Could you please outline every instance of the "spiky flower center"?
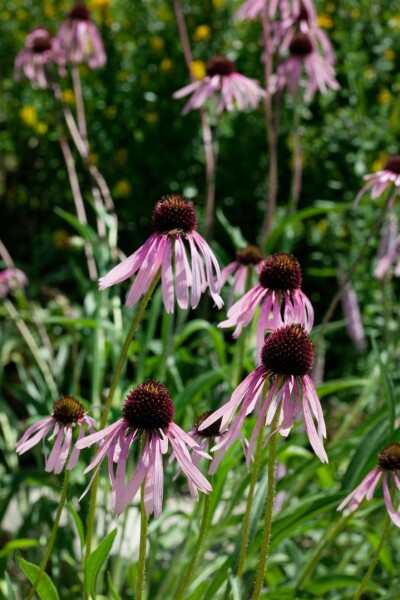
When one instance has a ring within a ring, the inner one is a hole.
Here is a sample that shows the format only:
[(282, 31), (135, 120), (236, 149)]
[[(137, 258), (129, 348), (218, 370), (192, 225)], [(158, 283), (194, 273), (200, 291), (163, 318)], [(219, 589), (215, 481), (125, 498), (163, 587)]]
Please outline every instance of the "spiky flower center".
[(77, 3), (79, 4), (74, 5), (69, 14), (69, 18), (74, 20), (89, 21), (90, 19), (90, 13), (88, 9), (85, 4), (81, 3)]
[(179, 194), (170, 194), (161, 198), (156, 204), (153, 210), (152, 218), (153, 228), (157, 233), (164, 234), (176, 235), (182, 232), (189, 233), (196, 229), (197, 225), (197, 219), (193, 203)]
[(73, 397), (69, 396), (65, 396), (56, 401), (53, 406), (53, 416), (55, 420), (59, 423), (65, 425), (69, 425), (78, 422), (83, 418), (85, 414), (85, 410), (81, 403)]
[(397, 174), (400, 174), (400, 155), (393, 155), (388, 158), (384, 166), (384, 170), (388, 170), (393, 172)]
[(195, 422), (194, 425), (197, 435), (206, 438), (210, 438), (218, 435), (222, 420), (222, 417), (204, 429), (199, 431), (200, 425), (209, 417), (213, 414), (213, 411), (207, 411), (199, 416)]
[(144, 383), (139, 385), (129, 392), (125, 400), (122, 411), (125, 421), (132, 427), (136, 429), (147, 430), (164, 429), (168, 428), (174, 417), (174, 407), (173, 402), (166, 388), (160, 383), (154, 380), (149, 380)]
[(45, 30), (42, 30), (33, 41), (32, 46), (32, 52), (36, 54), (41, 54), (47, 51), (51, 50), (52, 46), (51, 41), (51, 37), (50, 33)]
[(215, 75), (226, 76), (230, 75), (236, 71), (235, 63), (223, 56), (215, 56), (208, 62), (206, 70), (207, 75), (211, 77)]
[(314, 358), (314, 353), (313, 346), (305, 329), (300, 324), (291, 324), (274, 331), (267, 339), (262, 347), (261, 357), (263, 365), (274, 373), (279, 375), (292, 376), (304, 376), (309, 372), (313, 364)]
[(310, 38), (307, 34), (299, 32), (294, 35), (289, 46), (290, 53), (294, 56), (301, 57), (305, 57), (313, 52), (313, 46)]
[(378, 458), (378, 462), (379, 466), (386, 470), (400, 470), (400, 443), (395, 442), (389, 445), (379, 454)]
[(263, 261), (259, 277), (260, 284), (267, 289), (279, 291), (297, 289), (301, 287), (302, 279), (300, 263), (294, 256), (283, 252), (279, 252), (269, 257)]
[(248, 265), (252, 264), (255, 265), (259, 263), (263, 259), (263, 255), (258, 247), (254, 245), (248, 245), (247, 247), (241, 250), (237, 251), (236, 258), (239, 263), (243, 265)]

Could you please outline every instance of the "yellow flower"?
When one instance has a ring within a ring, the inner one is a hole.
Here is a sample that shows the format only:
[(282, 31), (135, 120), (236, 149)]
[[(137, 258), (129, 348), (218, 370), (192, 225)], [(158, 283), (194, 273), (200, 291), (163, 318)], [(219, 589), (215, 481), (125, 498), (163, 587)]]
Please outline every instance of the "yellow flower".
[(360, 16), (360, 10), (357, 8), (353, 8), (355, 9), (352, 9), (350, 14), (353, 19), (358, 19)]
[(203, 61), (199, 60), (193, 60), (191, 64), (191, 69), (193, 76), (197, 79), (202, 79), (205, 77), (206, 73), (206, 65)]
[(165, 58), (161, 61), (160, 66), (161, 70), (167, 72), (173, 69), (173, 62), (171, 59)]
[(317, 16), (317, 23), (321, 28), (330, 29), (333, 27), (333, 22), (330, 16), (326, 14), (322, 14)]
[(364, 77), (368, 80), (372, 80), (375, 76), (375, 71), (371, 68), (366, 68), (364, 72)]
[(70, 89), (64, 89), (62, 93), (62, 99), (66, 104), (71, 105), (75, 103), (75, 97), (73, 91)]
[(196, 41), (209, 40), (211, 37), (211, 29), (209, 25), (203, 24), (204, 25), (199, 25), (196, 29), (193, 35), (193, 40)]
[(385, 57), (390, 61), (394, 60), (396, 56), (396, 53), (391, 49), (387, 49), (384, 54), (385, 54)]
[(392, 96), (389, 90), (385, 89), (381, 89), (377, 97), (379, 104), (387, 104), (391, 101), (392, 97)]
[(150, 45), (153, 50), (159, 51), (165, 48), (165, 44), (164, 40), (160, 37), (156, 36), (154, 36), (150, 38)]
[(27, 17), (27, 12), (24, 10), (18, 10), (16, 13), (16, 17), (18, 21), (24, 21)]
[(222, 7), (224, 3), (224, 0), (212, 0), (212, 5), (213, 3), (214, 8), (218, 9)]
[(90, 0), (89, 4), (89, 8), (92, 9), (99, 9), (104, 10), (109, 8), (110, 4), (110, 0)]
[(43, 12), (45, 16), (51, 18), (55, 16), (55, 7), (48, 3), (45, 3), (43, 7)]
[(381, 152), (378, 158), (373, 162), (372, 166), (372, 170), (373, 172), (382, 170), (386, 161), (388, 157), (387, 153)]
[(389, 21), (390, 26), (394, 29), (399, 29), (400, 27), (400, 14), (397, 14), (393, 16)]
[(126, 164), (128, 157), (128, 150), (125, 148), (121, 148), (117, 150), (116, 155), (116, 161), (119, 166), (123, 166)]
[(40, 122), (36, 124), (35, 131), (40, 135), (44, 135), (47, 133), (48, 129), (48, 127), (46, 123)]
[(105, 109), (105, 114), (108, 119), (114, 119), (117, 113), (117, 108), (115, 105), (111, 105)]
[(37, 122), (37, 112), (35, 108), (31, 106), (24, 106), (19, 110), (19, 115), (24, 124), (28, 126), (29, 127), (33, 127)]
[(147, 112), (143, 114), (144, 119), (149, 123), (153, 123), (157, 122), (159, 117), (157, 113), (155, 112)]
[(126, 179), (121, 179), (116, 183), (115, 188), (115, 195), (123, 197), (128, 197), (131, 193), (132, 190), (130, 182)]
[(156, 9), (156, 13), (160, 20), (165, 21), (171, 21), (172, 17), (172, 14), (170, 9), (166, 6), (161, 6)]

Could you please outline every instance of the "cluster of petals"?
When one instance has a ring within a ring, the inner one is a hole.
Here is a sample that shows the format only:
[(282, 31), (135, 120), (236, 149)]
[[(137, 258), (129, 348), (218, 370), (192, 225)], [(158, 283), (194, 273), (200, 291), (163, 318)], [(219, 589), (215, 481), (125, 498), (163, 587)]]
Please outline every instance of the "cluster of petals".
[[(135, 280), (126, 298), (126, 306), (131, 308), (146, 293), (161, 267), (162, 292), (165, 309), (168, 313), (173, 313), (175, 294), (179, 306), (185, 310), (189, 304), (189, 290), (191, 308), (196, 308), (200, 300), (201, 295), (208, 287), (215, 304), (219, 309), (224, 305), (219, 293), (221, 286), (221, 273), (216, 257), (202, 236), (195, 231), (173, 235), (153, 233), (144, 244), (138, 250), (115, 267), (105, 276), (99, 279), (99, 289), (103, 290), (110, 286), (121, 282), (136, 274)], [(184, 241), (189, 245), (190, 257), (189, 263)], [(173, 257), (175, 264), (175, 273), (173, 272), (172, 263)]]
[(295, 34), (299, 32), (306, 35), (312, 41), (313, 45), (326, 60), (333, 66), (336, 60), (332, 45), (328, 37), (318, 24), (316, 10), (311, 0), (301, 0), (300, 5), (300, 9), (295, 12), (291, 12), (280, 20), (272, 24), (273, 37), (272, 42), (274, 47), (278, 47), (281, 54), (286, 53), (289, 49)]
[(233, 334), (234, 338), (238, 338), (242, 331), (251, 321), (258, 306), (262, 305), (257, 325), (257, 347), (259, 352), (264, 341), (265, 332), (275, 330), (287, 324), (294, 323), (299, 323), (310, 333), (314, 322), (314, 311), (310, 301), (300, 288), (292, 290), (273, 290), (266, 288), (259, 283), (249, 291), (228, 310), (226, 320), (220, 323), (217, 327), (224, 328), (235, 326), (236, 328)]
[[(304, 86), (305, 90), (305, 99), (310, 102), (318, 90), (325, 96), (329, 89), (338, 90), (340, 86), (335, 77), (335, 72), (331, 63), (325, 58), (314, 48), (310, 53), (304, 56), (291, 55), (278, 66), (276, 73), (271, 79), (270, 92), (273, 93), (286, 88), (292, 96), (296, 96), (299, 86)], [(303, 71), (306, 73), (304, 78)]]
[(24, 453), (29, 450), (40, 442), (55, 440), (54, 444), (49, 455), (45, 452), (45, 471), (57, 474), (61, 473), (70, 455), (66, 468), (70, 470), (75, 466), (78, 460), (80, 451), (76, 445), (70, 454), (71, 445), (73, 440), (74, 427), (79, 427), (78, 441), (85, 435), (85, 426), (90, 433), (93, 433), (95, 425), (95, 420), (84, 412), (80, 419), (76, 421), (76, 424), (65, 424), (60, 422), (53, 416), (49, 416), (39, 421), (28, 429), (16, 444), (16, 451), (19, 455)]
[(360, 350), (364, 349), (367, 346), (364, 328), (362, 321), (361, 312), (356, 292), (350, 281), (344, 285), (342, 297), (342, 305), (343, 313), (345, 317), (347, 333), (354, 344)]
[(394, 187), (398, 191), (400, 187), (400, 172), (396, 170), (393, 170), (385, 166), (384, 168), (374, 173), (365, 175), (364, 178), (367, 182), (358, 193), (355, 200), (355, 204), (358, 204), (361, 198), (368, 192), (370, 193), (370, 197), (374, 200), (378, 198), (388, 189)]
[[(252, 20), (261, 16), (264, 10), (267, 10), (267, 16), (271, 19), (275, 17), (279, 14), (284, 21), (291, 16), (297, 17), (300, 13), (301, 9), (302, 0), (270, 0), (268, 3), (267, 0), (246, 0), (246, 2), (240, 7), (236, 13), (236, 17), (240, 19), (247, 19)], [(307, 4), (311, 4), (311, 0), (306, 0)]]
[(352, 491), (343, 501), (337, 509), (339, 511), (347, 507), (351, 513), (355, 511), (364, 499), (371, 500), (378, 483), (382, 480), (384, 498), (386, 507), (390, 518), (397, 527), (400, 527), (400, 505), (396, 511), (391, 498), (389, 487), (389, 479), (392, 478), (396, 488), (400, 492), (400, 482), (396, 470), (389, 470), (379, 466), (369, 472), (357, 488)]
[(105, 64), (107, 59), (101, 36), (95, 24), (91, 21), (90, 14), (85, 5), (76, 4), (72, 9), (67, 18), (60, 27), (57, 36), (60, 45), (65, 52), (67, 61), (72, 64), (87, 64), (90, 68), (95, 69), (102, 68)]
[(217, 114), (221, 114), (224, 110), (231, 112), (236, 108), (241, 111), (252, 109), (256, 109), (261, 99), (265, 97), (265, 90), (262, 89), (256, 80), (247, 77), (236, 71), (231, 73), (207, 75), (202, 79), (194, 82), (176, 91), (173, 96), (176, 100), (190, 95), (190, 98), (182, 110), (182, 115), (185, 115), (192, 110), (198, 109), (204, 106), (209, 99), (214, 99), (218, 97), (216, 108)]
[(11, 292), (17, 289), (25, 287), (28, 281), (24, 273), (20, 269), (13, 267), (8, 267), (0, 272), (0, 298), (4, 298)]
[(20, 79), (22, 75), (30, 81), (33, 85), (43, 89), (49, 87), (52, 71), (57, 64), (60, 74), (65, 74), (62, 66), (65, 62), (65, 54), (57, 38), (53, 38), (48, 30), (43, 27), (37, 27), (26, 36), (24, 48), (18, 54), (15, 60), (14, 69), (14, 76), (16, 80)]
[(233, 300), (235, 296), (243, 296), (248, 279), (252, 272), (259, 273), (260, 269), (259, 264), (244, 264), (239, 260), (234, 260), (221, 270), (221, 277), (222, 287), (226, 284), (227, 280), (232, 276), (233, 278), (229, 293), (228, 301), (227, 303), (228, 307), (232, 306)]
[[(286, 437), (293, 426), (298, 413), (302, 412), (305, 429), (312, 447), (322, 462), (329, 462), (323, 444), (323, 439), (326, 435), (326, 429), (322, 409), (313, 382), (308, 375), (300, 376), (278, 376), (261, 364), (246, 377), (233, 393), (230, 401), (216, 411), (200, 426), (200, 430), (222, 418), (220, 432), (225, 432), (229, 423), (231, 423), (229, 430), (220, 442), (211, 450), (225, 453), (230, 447), (241, 435), (241, 430), (246, 417), (254, 412), (256, 408), (261, 406), (256, 424), (251, 437), (247, 451), (247, 462), (250, 463), (258, 433), (261, 427), (270, 425), (279, 409), (279, 423), (276, 431), (271, 432), (270, 436), (277, 432)], [(265, 398), (262, 402), (263, 390), (268, 382), (271, 386)], [(235, 414), (240, 405), (239, 411)]]
[(78, 442), (76, 446), (81, 450), (101, 441), (100, 447), (93, 460), (84, 472), (97, 468), (88, 487), (90, 486), (104, 458), (108, 458), (108, 467), (113, 496), (114, 510), (119, 516), (133, 500), (144, 481), (144, 503), (147, 516), (153, 513), (156, 519), (160, 516), (162, 508), (164, 481), (163, 455), (167, 453), (169, 442), (180, 469), (187, 478), (189, 482), (191, 494), (195, 501), (198, 497), (198, 490), (208, 494), (212, 489), (208, 481), (193, 463), (189, 450), (207, 458), (211, 458), (196, 442), (177, 425), (172, 422), (164, 429), (159, 428), (145, 432), (146, 438), (139, 462), (135, 471), (127, 483), (125, 482), (127, 461), (132, 442), (137, 441), (142, 431), (132, 427), (125, 419), (121, 418), (117, 422), (94, 434), (88, 436)]

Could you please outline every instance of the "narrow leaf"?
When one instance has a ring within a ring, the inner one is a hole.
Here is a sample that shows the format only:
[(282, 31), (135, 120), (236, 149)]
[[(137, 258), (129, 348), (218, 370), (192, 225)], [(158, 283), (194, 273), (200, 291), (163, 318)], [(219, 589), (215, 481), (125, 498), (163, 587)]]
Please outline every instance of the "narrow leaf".
[(89, 556), (85, 569), (88, 588), (91, 595), (95, 598), (97, 579), (101, 568), (105, 562), (111, 550), (118, 529), (116, 528), (108, 534), (94, 551)]
[(80, 517), (71, 502), (69, 502), (67, 506), (73, 519), (77, 529), (79, 536), (80, 540), (81, 548), (82, 550), (85, 545), (85, 535), (84, 526)]
[[(57, 591), (52, 581), (49, 576), (45, 573), (43, 573), (40, 580), (39, 584), (37, 588), (37, 594), (41, 600), (59, 600), (59, 596)], [(27, 561), (20, 556), (18, 556), (17, 559), (20, 567), (32, 584), (33, 584), (39, 571), (39, 567)]]

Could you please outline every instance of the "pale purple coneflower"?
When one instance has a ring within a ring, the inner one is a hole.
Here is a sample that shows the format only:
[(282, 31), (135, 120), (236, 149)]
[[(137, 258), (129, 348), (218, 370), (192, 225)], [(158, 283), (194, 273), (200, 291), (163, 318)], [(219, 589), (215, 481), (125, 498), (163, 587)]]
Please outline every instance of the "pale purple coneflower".
[[(293, 426), (298, 413), (302, 413), (305, 429), (312, 448), (322, 462), (329, 462), (323, 444), (323, 439), (327, 434), (321, 406), (313, 383), (308, 374), (312, 366), (314, 358), (313, 346), (305, 329), (300, 324), (291, 324), (274, 331), (265, 341), (261, 354), (261, 365), (251, 372), (235, 390), (229, 402), (216, 411), (199, 426), (204, 429), (221, 418), (220, 432), (224, 433), (232, 420), (231, 425), (223, 440), (211, 450), (226, 451), (239, 437), (245, 418), (260, 406), (259, 414), (247, 451), (247, 464), (251, 461), (256, 440), (261, 427), (270, 425), (279, 410), (279, 422), (276, 431), (270, 432), (270, 436), (278, 432), (286, 437)], [(239, 413), (233, 416), (240, 405)], [(267, 384), (269, 389), (265, 390)]]
[(296, 96), (300, 85), (305, 87), (305, 99), (310, 102), (318, 89), (323, 95), (327, 93), (329, 88), (334, 90), (338, 90), (340, 86), (335, 78), (335, 72), (331, 63), (324, 57), (319, 54), (316, 47), (315, 41), (307, 34), (299, 32), (293, 35), (289, 48), (290, 56), (283, 62), (279, 65), (277, 70), (271, 81), (270, 92), (273, 93), (286, 87), (292, 96)]
[[(221, 286), (221, 274), (217, 260), (211, 249), (202, 236), (196, 231), (197, 219), (193, 203), (179, 194), (174, 193), (163, 197), (154, 207), (152, 218), (154, 232), (138, 250), (115, 267), (105, 276), (99, 279), (99, 289), (103, 290), (108, 287), (123, 281), (137, 273), (135, 280), (127, 296), (125, 305), (130, 308), (145, 294), (161, 267), (162, 292), (165, 309), (169, 313), (174, 312), (174, 299), (176, 294), (178, 305), (185, 310), (189, 304), (189, 290), (191, 290), (190, 304), (193, 309), (197, 307), (202, 293), (208, 288), (217, 308), (223, 307), (223, 302), (219, 294)], [(190, 253), (190, 263), (188, 259), (185, 243), (189, 246)]]
[(332, 45), (326, 33), (318, 26), (315, 8), (311, 0), (301, 0), (299, 9), (294, 12), (290, 12), (288, 16), (275, 23), (272, 24), (272, 29), (273, 35), (272, 42), (274, 47), (279, 47), (280, 54), (286, 52), (290, 49), (291, 42), (297, 33), (308, 35), (313, 42), (314, 47), (317, 48), (330, 64), (334, 64), (336, 60)]
[(387, 160), (382, 169), (374, 173), (365, 175), (364, 178), (367, 182), (358, 193), (355, 200), (356, 205), (364, 195), (369, 191), (371, 199), (376, 199), (379, 197), (388, 189), (399, 192), (400, 184), (400, 155), (392, 155)]
[[(361, 350), (366, 348), (367, 344), (360, 309), (356, 292), (354, 288), (350, 282), (345, 283), (341, 299), (343, 312), (345, 318), (346, 330), (350, 338), (356, 347)], [(339, 275), (339, 284), (342, 285), (342, 279)]]
[(384, 448), (378, 457), (378, 466), (373, 469), (367, 474), (358, 487), (349, 494), (340, 505), (337, 510), (340, 511), (347, 507), (351, 513), (356, 510), (364, 498), (371, 500), (378, 483), (382, 480), (385, 503), (389, 516), (393, 523), (400, 528), (400, 505), (396, 512), (392, 502), (389, 486), (390, 476), (397, 490), (400, 491), (400, 480), (397, 472), (400, 470), (400, 443), (395, 442)]
[[(211, 458), (192, 438), (173, 422), (174, 404), (166, 388), (155, 380), (150, 380), (134, 388), (127, 396), (122, 409), (123, 417), (113, 424), (100, 431), (81, 440), (77, 444), (79, 449), (88, 447), (102, 440), (102, 444), (90, 465), (86, 468), (85, 473), (96, 468), (95, 475), (100, 467), (102, 460), (107, 456), (115, 512), (119, 515), (133, 500), (144, 482), (144, 501), (147, 517), (153, 512), (156, 519), (160, 516), (162, 508), (164, 480), (163, 457), (167, 452), (170, 443), (179, 466), (188, 479), (192, 498), (198, 500), (198, 490), (208, 494), (212, 489), (211, 485), (194, 464), (190, 455), (189, 449), (207, 458)], [(131, 444), (138, 441), (142, 435), (144, 440), (139, 463), (134, 473), (126, 484), (126, 468)], [(93, 482), (94, 475), (89, 485)]]
[(107, 59), (100, 33), (91, 19), (90, 13), (85, 4), (77, 3), (70, 11), (67, 18), (62, 24), (57, 35), (58, 40), (66, 55), (67, 61), (72, 64), (85, 64), (94, 70), (104, 66)]
[(259, 283), (249, 291), (229, 309), (227, 315), (228, 319), (217, 325), (222, 328), (236, 326), (233, 337), (237, 338), (241, 333), (243, 328), (249, 324), (253, 317), (257, 307), (261, 305), (260, 315), (257, 326), (257, 348), (259, 352), (264, 341), (264, 335), (267, 330), (274, 330), (286, 324), (293, 323), (300, 323), (307, 331), (311, 331), (314, 320), (314, 312), (310, 301), (301, 289), (302, 278), (300, 264), (294, 256), (283, 252), (279, 252), (267, 258), (260, 264)]
[[(267, 16), (271, 19), (275, 18), (279, 14), (280, 18), (284, 20), (288, 18), (291, 15), (298, 15), (301, 10), (302, 0), (247, 0), (237, 11), (235, 16), (239, 19), (247, 19), (252, 20), (261, 16), (264, 10), (267, 9)], [(307, 5), (311, 5), (311, 0), (303, 0)]]
[(20, 79), (22, 75), (28, 79), (32, 84), (43, 89), (48, 87), (51, 81), (56, 64), (59, 72), (62, 76), (65, 72), (62, 67), (65, 60), (65, 56), (61, 48), (57, 38), (53, 38), (49, 31), (43, 27), (37, 27), (28, 34), (25, 40), (25, 46), (18, 54), (15, 60), (14, 67), (14, 76), (16, 80)]
[(92, 434), (96, 423), (94, 419), (88, 415), (81, 403), (71, 396), (64, 396), (54, 403), (52, 415), (42, 419), (28, 429), (16, 444), (16, 451), (18, 455), (23, 454), (41, 441), (45, 442), (46, 438), (50, 441), (56, 438), (52, 449), (48, 457), (45, 449), (45, 471), (58, 474), (63, 470), (69, 455), (70, 455), (66, 468), (70, 470), (75, 466), (79, 456), (79, 449), (75, 446), (70, 454), (71, 446), (73, 442), (73, 432), (75, 427), (79, 428), (78, 440), (82, 439), (85, 433), (84, 426)]
[(243, 295), (247, 281), (253, 270), (259, 275), (259, 266), (264, 257), (257, 246), (251, 244), (243, 249), (236, 252), (236, 260), (227, 265), (221, 272), (222, 285), (224, 285), (230, 276), (233, 276), (233, 279), (229, 294), (228, 303), (228, 307), (232, 306), (234, 295)]
[(4, 298), (10, 293), (27, 285), (28, 281), (24, 273), (20, 269), (13, 267), (8, 267), (0, 272), (0, 298)]
[(217, 103), (216, 108), (217, 114), (221, 114), (223, 110), (232, 111), (236, 108), (240, 110), (256, 109), (260, 101), (265, 95), (265, 91), (261, 88), (256, 80), (248, 78), (237, 71), (235, 64), (224, 56), (216, 56), (208, 62), (205, 77), (190, 84), (180, 89), (173, 94), (173, 98), (178, 99), (191, 95), (190, 99), (185, 105), (182, 111), (182, 115), (186, 115), (189, 111), (201, 108), (210, 99), (214, 99)]

